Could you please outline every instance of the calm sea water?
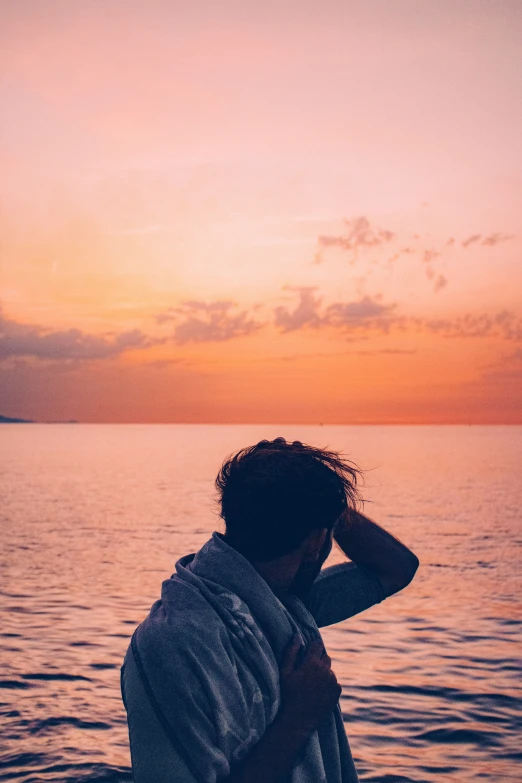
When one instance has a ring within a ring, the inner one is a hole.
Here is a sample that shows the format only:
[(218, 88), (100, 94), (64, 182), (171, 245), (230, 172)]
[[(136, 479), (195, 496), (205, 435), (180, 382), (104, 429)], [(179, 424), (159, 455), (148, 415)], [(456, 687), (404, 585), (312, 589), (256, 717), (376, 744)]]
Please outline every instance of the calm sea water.
[(366, 512), (415, 549), (422, 563), (416, 579), (405, 591), (353, 619), (323, 631), (343, 691), (342, 708), (357, 767), (363, 781), (428, 783), (486, 781), (521, 783), (522, 680), (521, 675), (522, 629), (522, 427), (379, 427), (52, 425), (5, 425), (1, 427), (0, 590), (0, 779), (32, 783), (47, 781), (123, 781), (131, 779), (126, 723), (119, 692), (119, 668), (133, 628), (143, 619), (179, 556), (197, 550), (220, 524), (214, 504), (213, 480), (224, 456), (237, 448), (277, 435), (342, 450), (366, 470)]

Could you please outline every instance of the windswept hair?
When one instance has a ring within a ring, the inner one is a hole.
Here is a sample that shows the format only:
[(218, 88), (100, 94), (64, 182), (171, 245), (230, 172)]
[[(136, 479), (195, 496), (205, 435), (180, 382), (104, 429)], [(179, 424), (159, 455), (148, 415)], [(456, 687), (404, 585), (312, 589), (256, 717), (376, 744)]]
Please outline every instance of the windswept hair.
[(225, 460), (215, 481), (219, 497), (220, 511), (226, 527), (225, 537), (228, 543), (253, 562), (268, 561), (296, 550), (314, 528), (326, 528), (330, 530), (347, 506), (354, 508), (360, 499), (357, 483), (361, 476), (361, 471), (338, 452), (313, 447), (297, 441), (289, 442), (280, 437), (272, 441), (263, 440), (253, 446), (242, 449)]

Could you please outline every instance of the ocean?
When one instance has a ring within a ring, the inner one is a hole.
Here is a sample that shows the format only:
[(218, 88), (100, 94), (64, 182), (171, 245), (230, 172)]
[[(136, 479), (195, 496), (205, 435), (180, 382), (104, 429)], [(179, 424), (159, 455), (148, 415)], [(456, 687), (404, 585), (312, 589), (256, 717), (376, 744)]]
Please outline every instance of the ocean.
[[(120, 698), (119, 669), (132, 632), (145, 615), (180, 556), (195, 551), (221, 526), (212, 483), (224, 457), (238, 448), (278, 435), (340, 450), (365, 470), (365, 512), (409, 545), (422, 561), (414, 582), (401, 593), (347, 621), (323, 630), (323, 636), (342, 690), (341, 706), (360, 780), (375, 783), (465, 783), (522, 781), (522, 481), (522, 426), (51, 425), (13, 424), (0, 426), (0, 781), (116, 783), (132, 779), (125, 714)], [(328, 564), (340, 561), (342, 555), (334, 549)]]

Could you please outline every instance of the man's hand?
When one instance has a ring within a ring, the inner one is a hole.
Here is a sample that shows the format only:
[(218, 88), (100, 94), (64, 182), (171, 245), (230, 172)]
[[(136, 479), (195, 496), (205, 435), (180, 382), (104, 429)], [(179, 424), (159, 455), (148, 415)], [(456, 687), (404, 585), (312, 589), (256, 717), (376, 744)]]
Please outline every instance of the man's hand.
[(296, 636), (286, 651), (280, 674), (281, 683), (282, 713), (287, 715), (303, 733), (308, 734), (318, 727), (337, 704), (342, 690), (331, 667), (331, 659), (323, 650), (322, 641), (316, 641), (311, 643), (301, 664), (295, 669), (297, 656), (301, 647), (300, 638)]
[(283, 783), (287, 781), (298, 754), (311, 734), (334, 708), (340, 696), (341, 689), (331, 668), (330, 658), (323, 652), (322, 642), (315, 642), (310, 645), (300, 666), (294, 668), (301, 643), (297, 635), (287, 650), (280, 670), (282, 701), (282, 707), (275, 719), (268, 727), (265, 733), (243, 761), (234, 767), (225, 783)]

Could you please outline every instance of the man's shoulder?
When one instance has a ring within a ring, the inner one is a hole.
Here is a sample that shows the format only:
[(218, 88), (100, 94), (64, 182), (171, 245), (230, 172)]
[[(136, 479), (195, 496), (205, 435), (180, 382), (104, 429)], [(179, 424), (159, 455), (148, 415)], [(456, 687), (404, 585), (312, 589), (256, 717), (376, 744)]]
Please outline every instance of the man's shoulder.
[(146, 617), (136, 631), (140, 647), (157, 650), (166, 649), (172, 654), (193, 650), (195, 646), (220, 645), (228, 643), (228, 635), (226, 626), (219, 614), (200, 592), (182, 584), (172, 585), (169, 593), (154, 603)]

